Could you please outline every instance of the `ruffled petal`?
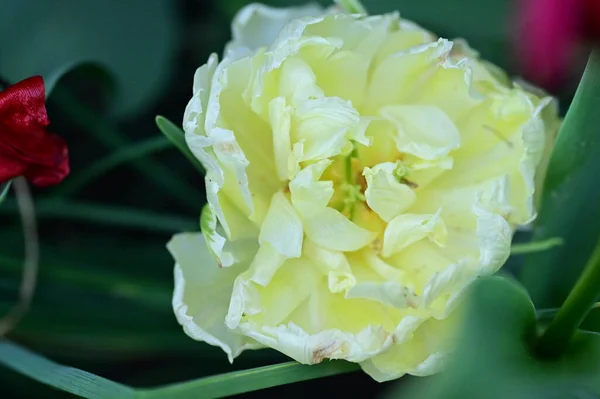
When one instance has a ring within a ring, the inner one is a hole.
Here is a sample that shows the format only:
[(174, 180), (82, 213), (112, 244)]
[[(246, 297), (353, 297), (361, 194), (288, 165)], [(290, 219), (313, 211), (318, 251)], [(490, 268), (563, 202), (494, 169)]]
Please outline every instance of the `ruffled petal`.
[(442, 111), (438, 107), (428, 106), (399, 105), (397, 106), (387, 106), (381, 109), (381, 115), (395, 125), (397, 134), (395, 138), (398, 150), (403, 153), (407, 153), (426, 160), (435, 160), (446, 156), (460, 145), (460, 134), (452, 120)]
[(317, 4), (308, 4), (296, 7), (280, 8), (275, 8), (260, 4), (254, 3), (243, 7), (235, 16), (232, 23), (232, 41), (227, 44), (225, 51), (226, 54), (230, 52), (238, 52), (241, 50), (250, 51), (254, 51), (262, 47), (266, 47), (273, 43), (284, 25), (293, 19), (309, 16), (316, 16), (323, 13), (323, 9)]
[(367, 203), (384, 221), (389, 222), (410, 207), (416, 199), (416, 194), (408, 185), (400, 183), (399, 179), (402, 177), (403, 166), (399, 163), (387, 163), (377, 164), (373, 169), (367, 167), (363, 171), (363, 175), (366, 179), (367, 185), (365, 192), (365, 196)]
[(456, 318), (438, 321), (434, 319), (419, 324), (410, 335), (410, 339), (397, 342), (388, 350), (361, 363), (361, 368), (379, 383), (399, 378), (406, 374), (417, 376), (428, 376), (442, 371), (452, 348), (456, 329)]
[(316, 212), (321, 210), (327, 206), (334, 193), (333, 182), (329, 181), (319, 181), (325, 170), (332, 162), (329, 160), (323, 160), (310, 165), (300, 171), (290, 183), (289, 187), (291, 194), (291, 200), (293, 205), (298, 211), (303, 218), (309, 218), (314, 216)]
[(427, 237), (433, 242), (439, 245), (444, 245), (447, 235), (447, 229), (441, 217), (441, 211), (439, 210), (434, 214), (403, 214), (396, 217), (388, 224), (384, 233), (382, 252), (384, 257), (388, 257), (397, 252), (401, 251), (408, 246), (415, 242)]
[(355, 251), (370, 244), (378, 234), (365, 229), (358, 226), (336, 210), (331, 208), (324, 208), (315, 212), (314, 215), (304, 219), (305, 230), (307, 237), (313, 241), (318, 243), (325, 248), (336, 251)]
[(274, 195), (267, 214), (261, 228), (259, 239), (260, 245), (268, 243), (278, 252), (288, 258), (296, 258), (300, 256), (302, 247), (303, 235), (302, 221), (294, 208), (286, 197), (281, 192)]
[(245, 349), (255, 349), (261, 346), (256, 341), (226, 327), (225, 321), (234, 279), (243, 268), (242, 264), (226, 269), (219, 268), (209, 254), (203, 236), (197, 233), (188, 233), (175, 236), (167, 245), (176, 262), (175, 269), (175, 289), (172, 302), (173, 308), (178, 321), (182, 325), (185, 332), (192, 338), (221, 348), (227, 355), (230, 362)]

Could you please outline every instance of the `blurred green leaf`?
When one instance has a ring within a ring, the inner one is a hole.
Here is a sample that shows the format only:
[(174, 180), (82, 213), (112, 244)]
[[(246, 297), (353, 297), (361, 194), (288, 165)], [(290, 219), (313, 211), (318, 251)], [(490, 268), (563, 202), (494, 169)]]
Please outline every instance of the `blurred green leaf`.
[(11, 181), (10, 181), (0, 184), (0, 203), (2, 203), (5, 199), (10, 189), (11, 183)]
[(558, 246), (562, 245), (562, 239), (558, 238), (551, 238), (541, 241), (535, 241), (524, 243), (513, 244), (510, 251), (511, 255), (521, 255), (545, 251)]
[(134, 389), (77, 369), (56, 364), (21, 347), (8, 341), (0, 341), (0, 363), (20, 373), (24, 374), (41, 382), (85, 398), (96, 399), (119, 399), (136, 398), (136, 394)]
[(530, 349), (536, 336), (535, 310), (525, 290), (514, 282), (496, 277), (482, 279), (473, 285), (456, 351), (444, 374), (412, 384), (408, 392), (398, 391), (394, 397), (410, 399), (445, 399), (484, 398), (489, 399), (582, 398), (600, 394), (600, 381), (597, 377), (600, 367), (600, 335), (581, 331), (577, 333), (563, 356), (555, 359), (538, 359)]
[[(596, 302), (592, 307), (581, 324), (579, 329), (586, 331), (600, 333), (600, 302)], [(554, 308), (550, 309), (546, 309), (540, 310), (536, 312), (539, 324), (540, 324), (540, 329), (544, 329), (558, 312), (559, 308)]]
[(4, 21), (0, 26), (0, 46), (4, 55), (0, 60), (0, 74), (13, 82), (35, 75), (43, 75), (49, 93), (62, 74), (80, 63), (97, 63), (112, 73), (120, 90), (116, 110), (123, 114), (133, 112), (148, 105), (161, 93), (170, 74), (179, 35), (179, 22), (174, 9), (174, 3), (168, 0), (132, 0), (117, 3), (91, 0), (64, 0), (56, 3), (43, 0), (4, 0), (0, 9)]
[(0, 363), (39, 382), (86, 398), (97, 399), (126, 399), (130, 398), (157, 399), (195, 398), (200, 399), (220, 398), (241, 393), (254, 391), (285, 384), (350, 372), (358, 369), (358, 365), (341, 361), (335, 361), (309, 366), (291, 362), (224, 374), (152, 389), (135, 389), (77, 369), (60, 365), (36, 354), (9, 341), (0, 341)]
[(202, 165), (192, 153), (185, 140), (184, 132), (180, 128), (163, 116), (157, 116), (155, 120), (159, 129), (186, 157), (196, 168), (200, 173), (204, 175), (205, 171)]
[[(68, 91), (58, 87), (52, 94), (51, 100), (56, 102), (73, 121), (85, 129), (100, 142), (110, 148), (117, 148), (133, 145), (129, 139), (108, 121), (83, 104)], [(197, 209), (199, 203), (202, 203), (203, 194), (182, 180), (177, 178), (166, 168), (149, 157), (133, 160), (132, 164), (150, 181), (162, 189), (162, 192), (168, 195), (193, 209)]]
[(548, 169), (541, 208), (533, 240), (544, 240), (554, 237), (563, 238), (563, 245), (549, 250), (530, 255), (525, 261), (521, 276), (521, 280), (528, 290), (534, 302), (540, 307), (557, 307), (562, 304), (581, 273), (600, 236), (600, 185), (595, 183), (600, 165), (600, 115), (598, 108), (600, 93), (600, 57), (595, 52), (591, 57), (572, 104), (561, 127)]
[(314, 365), (304, 365), (294, 362), (289, 362), (242, 371), (229, 373), (178, 384), (167, 387), (142, 391), (141, 398), (148, 399), (185, 399), (189, 398), (206, 399), (220, 398), (247, 392), (255, 391), (271, 387), (351, 372), (359, 370), (359, 365), (342, 361), (329, 361)]
[[(58, 200), (52, 199), (50, 200), (40, 200), (36, 206), (36, 213), (39, 218), (59, 218), (67, 220), (76, 220), (143, 230), (152, 231), (174, 233), (181, 231), (197, 231), (194, 220), (183, 216), (162, 214), (149, 211), (100, 204)], [(9, 199), (0, 210), (0, 214), (13, 212), (17, 210), (16, 202)]]
[(80, 190), (95, 179), (106, 173), (113, 168), (131, 161), (171, 147), (171, 143), (162, 137), (153, 137), (144, 141), (120, 148), (111, 154), (93, 163), (77, 174), (71, 176), (63, 183), (54, 190), (54, 195), (62, 197), (70, 196)]

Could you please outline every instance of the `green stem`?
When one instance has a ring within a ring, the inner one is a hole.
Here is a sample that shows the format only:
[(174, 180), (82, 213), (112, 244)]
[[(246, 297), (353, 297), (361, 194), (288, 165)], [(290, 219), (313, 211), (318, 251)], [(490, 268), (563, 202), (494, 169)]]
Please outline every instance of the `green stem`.
[(553, 320), (540, 338), (537, 345), (538, 353), (548, 357), (555, 357), (563, 353), (569, 343), (571, 338), (590, 310), (593, 306), (600, 292), (600, 242), (596, 247), (583, 272), (576, 284)]

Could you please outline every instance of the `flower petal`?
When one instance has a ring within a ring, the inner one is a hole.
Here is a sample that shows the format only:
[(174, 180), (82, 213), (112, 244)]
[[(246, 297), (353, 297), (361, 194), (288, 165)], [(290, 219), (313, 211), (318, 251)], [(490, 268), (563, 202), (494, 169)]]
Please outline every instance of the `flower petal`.
[(418, 325), (418, 329), (414, 329), (409, 339), (402, 342), (398, 342), (386, 351), (361, 363), (361, 368), (378, 382), (382, 382), (396, 379), (406, 374), (418, 376), (428, 376), (442, 371), (451, 348), (456, 328), (456, 321), (454, 317), (450, 319), (440, 320), (431, 319), (423, 323), (415, 320)]
[(285, 181), (292, 178), (289, 166), (289, 162), (292, 151), (290, 133), (293, 108), (287, 105), (284, 97), (277, 97), (270, 102), (269, 107), (269, 115), (271, 124), (273, 131), (273, 143), (275, 158), (275, 164), (278, 176), (281, 181)]
[(410, 187), (398, 181), (397, 171), (402, 171), (402, 164), (388, 162), (376, 165), (373, 169), (366, 167), (363, 171), (363, 176), (365, 176), (367, 183), (367, 188), (365, 191), (366, 200), (370, 208), (374, 210), (384, 221), (389, 222), (395, 217), (399, 215), (411, 206), (416, 199), (416, 195)]
[(331, 164), (331, 160), (321, 160), (302, 169), (289, 184), (291, 195), (291, 200), (293, 205), (303, 218), (308, 218), (314, 216), (314, 213), (326, 207), (334, 193), (333, 182), (329, 181), (319, 181), (326, 168)]
[(293, 142), (304, 141), (304, 157), (300, 161), (325, 159), (340, 154), (348, 139), (362, 138), (363, 142), (368, 143), (364, 134), (366, 126), (357, 111), (352, 107), (351, 103), (336, 97), (326, 97), (306, 100), (296, 109), (292, 138)]
[(314, 215), (304, 219), (304, 223), (306, 235), (313, 241), (325, 248), (336, 251), (356, 251), (372, 242), (376, 238), (377, 234), (358, 226), (336, 210), (328, 207), (315, 211)]
[(403, 214), (398, 216), (391, 221), (385, 229), (382, 253), (383, 257), (388, 257), (397, 252), (401, 251), (409, 245), (426, 237), (441, 246), (446, 239), (447, 233), (445, 225), (440, 216), (441, 210), (433, 214)]
[(259, 238), (259, 243), (262, 244), (268, 243), (281, 254), (289, 258), (296, 258), (300, 256), (302, 247), (303, 233), (302, 222), (296, 211), (287, 198), (280, 192), (274, 195), (269, 209), (261, 227)]
[(356, 280), (353, 275), (348, 261), (342, 252), (329, 250), (322, 247), (307, 238), (304, 244), (303, 253), (320, 271), (327, 275), (329, 292), (336, 293), (345, 292), (355, 284)]
[(36, 185), (41, 187), (59, 184), (70, 172), (67, 145), (62, 138), (46, 131), (49, 121), (45, 106), (45, 88), (43, 79), (38, 75), (19, 82), (7, 88), (0, 92), (0, 184), (19, 176), (23, 176)]
[(175, 290), (173, 296), (173, 308), (178, 321), (183, 327), (185, 332), (192, 338), (221, 348), (227, 355), (231, 363), (244, 349), (255, 349), (261, 346), (256, 341), (226, 327), (225, 320), (234, 279), (243, 268), (242, 264), (226, 269), (219, 268), (209, 255), (204, 239), (200, 233), (187, 233), (174, 236), (167, 246), (176, 260), (175, 271)]
[(271, 281), (275, 274), (283, 264), (287, 258), (276, 250), (267, 242), (260, 246), (249, 268), (250, 275), (249, 280), (266, 287)]
[(411, 154), (426, 160), (435, 160), (447, 156), (451, 150), (458, 148), (460, 144), (460, 133), (450, 118), (437, 107), (429, 106), (403, 105), (392, 105), (381, 108), (381, 115), (395, 125), (397, 133), (396, 138), (396, 145), (400, 152)]
[(254, 3), (243, 7), (236, 15), (232, 23), (232, 33), (233, 39), (226, 47), (226, 52), (239, 51), (241, 47), (247, 51), (254, 51), (261, 47), (268, 46), (273, 43), (284, 25), (293, 19), (309, 16), (316, 16), (323, 13), (323, 9), (317, 4), (308, 4), (298, 7), (276, 8), (271, 7), (261, 4)]

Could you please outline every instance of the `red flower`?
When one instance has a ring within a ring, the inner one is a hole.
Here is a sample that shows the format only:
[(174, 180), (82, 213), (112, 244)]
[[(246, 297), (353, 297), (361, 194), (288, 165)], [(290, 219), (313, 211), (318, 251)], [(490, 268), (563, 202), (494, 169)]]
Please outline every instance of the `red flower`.
[(4, 182), (19, 176), (23, 176), (38, 186), (46, 186), (58, 184), (69, 174), (68, 150), (66, 144), (62, 138), (46, 131), (49, 121), (45, 107), (45, 89), (42, 77), (36, 76), (22, 81), (0, 92), (0, 183)]
[(555, 88), (565, 77), (578, 49), (584, 44), (590, 41), (595, 44), (600, 44), (600, 0), (520, 0), (519, 19), (519, 33), (517, 39), (518, 54), (522, 69), (526, 78), (544, 87)]

